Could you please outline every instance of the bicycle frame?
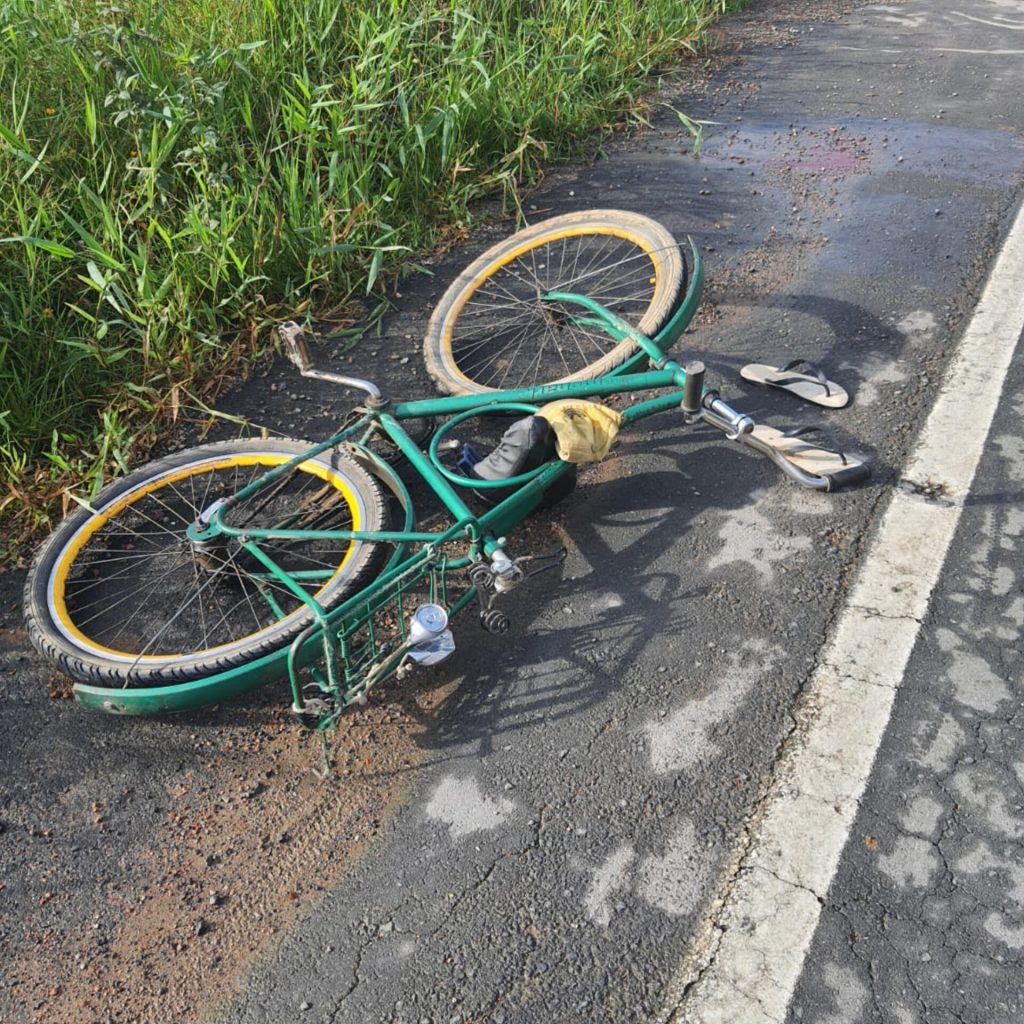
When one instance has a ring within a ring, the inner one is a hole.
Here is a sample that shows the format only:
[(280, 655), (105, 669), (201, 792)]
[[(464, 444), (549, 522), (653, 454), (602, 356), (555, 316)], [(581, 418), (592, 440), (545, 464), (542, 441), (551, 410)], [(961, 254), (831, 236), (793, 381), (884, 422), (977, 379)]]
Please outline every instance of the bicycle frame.
[[(586, 296), (555, 291), (544, 298), (582, 307), (581, 322), (601, 327), (618, 341), (631, 338), (638, 350), (622, 367), (599, 379), (472, 395), (391, 403), (366, 382), (356, 382), (370, 394), (358, 420), (205, 510), (187, 534), (196, 545), (224, 536), (244, 547), (271, 577), (308, 607), (314, 621), (291, 645), (245, 665), (196, 681), (160, 687), (115, 690), (77, 683), (74, 695), (84, 706), (113, 713), (144, 714), (185, 710), (229, 699), (288, 674), (295, 712), (307, 713), (320, 728), (330, 727), (348, 704), (365, 701), (368, 690), (400, 667), (410, 649), (404, 606), (415, 586), (424, 587), (433, 603), (442, 603), (450, 618), (482, 595), (474, 582), (457, 598), (451, 591), (451, 572), (506, 558), (504, 536), (540, 504), (546, 492), (571, 466), (557, 459), (510, 480), (482, 481), (457, 475), (442, 465), (437, 449), (440, 436), (461, 420), (493, 412), (532, 411), (549, 402), (671, 389), (669, 393), (631, 405), (623, 412), (623, 427), (662, 411), (679, 408), (686, 391), (688, 371), (665, 354), (685, 331), (699, 305), (703, 281), (702, 259), (691, 239), (693, 273), (683, 303), (652, 340)], [(233, 505), (281, 479), (305, 460), (343, 444), (393, 492), (406, 513), (403, 529), (384, 531), (275, 529), (241, 529), (226, 520)], [(259, 546), (261, 541), (315, 539), (386, 542), (395, 549), (381, 576), (337, 607), (327, 610), (297, 582), (317, 577), (313, 572), (288, 574)], [(375, 432), (388, 437), (447, 510), (452, 524), (441, 534), (416, 530), (412, 499), (400, 476), (365, 444)], [(803, 485), (826, 489), (820, 481), (788, 466), (750, 436), (754, 424), (704, 388), (702, 366), (697, 391), (700, 412), (688, 418), (702, 419), (770, 457)], [(425, 454), (402, 426), (403, 421), (424, 418), (445, 420)], [(489, 510), (476, 514), (458, 491), (467, 487), (477, 490), (515, 488)], [(374, 615), (390, 604), (397, 609), (399, 637), (385, 642), (374, 638)], [(310, 668), (318, 698), (305, 698), (299, 674)], [(466, 553), (451, 558), (445, 548), (459, 543)], [(644, 360), (653, 368), (642, 372), (631, 372)], [(309, 376), (330, 377), (310, 370)]]

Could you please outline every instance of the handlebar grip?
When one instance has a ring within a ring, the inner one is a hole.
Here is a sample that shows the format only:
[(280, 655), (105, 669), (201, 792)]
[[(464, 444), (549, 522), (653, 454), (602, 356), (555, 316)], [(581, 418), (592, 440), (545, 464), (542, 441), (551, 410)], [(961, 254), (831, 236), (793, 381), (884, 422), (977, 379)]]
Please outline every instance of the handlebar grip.
[(870, 466), (865, 463), (851, 465), (824, 476), (828, 484), (827, 490), (831, 492), (867, 479), (871, 476)]

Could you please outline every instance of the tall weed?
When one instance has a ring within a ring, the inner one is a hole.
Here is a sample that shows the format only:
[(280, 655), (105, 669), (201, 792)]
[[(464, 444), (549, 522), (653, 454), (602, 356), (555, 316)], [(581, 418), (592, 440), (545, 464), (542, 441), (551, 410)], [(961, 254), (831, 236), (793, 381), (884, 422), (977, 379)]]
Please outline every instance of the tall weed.
[(706, 25), (733, 0), (491, 0), (486, 5), (465, 0), (189, 0), (173, 5), (157, 0), (6, 0), (0, 8), (0, 511), (48, 513), (47, 499), (72, 483), (93, 488), (176, 411), (180, 388), (209, 399), (231, 368), (258, 356), (268, 323), (378, 291), (413, 252), (429, 247), (438, 224), (465, 219), (470, 202), (486, 192), (514, 189), (535, 176), (543, 161), (569, 154), (593, 129), (615, 123), (654, 67), (692, 46)]

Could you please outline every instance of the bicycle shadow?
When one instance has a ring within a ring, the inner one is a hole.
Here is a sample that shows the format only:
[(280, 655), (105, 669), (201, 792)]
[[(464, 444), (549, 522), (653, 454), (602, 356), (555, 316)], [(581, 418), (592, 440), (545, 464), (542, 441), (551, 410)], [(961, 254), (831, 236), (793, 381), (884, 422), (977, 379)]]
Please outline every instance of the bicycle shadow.
[[(691, 663), (702, 638), (695, 629), (702, 603), (716, 582), (695, 558), (693, 576), (661, 563), (679, 561), (674, 549), (686, 541), (696, 521), (711, 510), (726, 511), (748, 505), (752, 491), (746, 482), (725, 492), (694, 494), (700, 461), (722, 455), (713, 449), (701, 451), (680, 450), (676, 436), (671, 445), (636, 446), (618, 460), (623, 476), (579, 489), (565, 511), (565, 531), (572, 548), (564, 577), (550, 583), (541, 599), (525, 585), (506, 606), (514, 624), (515, 638), (475, 636), (463, 626), (464, 647), (448, 671), (458, 670), (462, 678), (438, 707), (418, 741), (443, 759), (488, 755), (498, 741), (542, 723), (550, 724), (584, 715), (635, 678), (644, 654), (654, 644), (671, 639), (672, 652), (667, 661)], [(669, 462), (675, 467), (634, 475), (627, 467), (636, 460)], [(733, 476), (731, 452), (722, 459), (726, 477)]]

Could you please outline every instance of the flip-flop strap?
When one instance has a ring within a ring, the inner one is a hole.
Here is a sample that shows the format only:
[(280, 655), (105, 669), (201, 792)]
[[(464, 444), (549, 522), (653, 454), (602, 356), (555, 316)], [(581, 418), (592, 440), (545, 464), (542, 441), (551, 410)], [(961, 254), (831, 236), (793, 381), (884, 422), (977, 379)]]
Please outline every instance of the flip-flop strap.
[(807, 372), (798, 377), (787, 378), (770, 381), (772, 385), (781, 387), (800, 382), (807, 382), (807, 377), (813, 377), (824, 389), (826, 397), (830, 397), (832, 393), (827, 379), (821, 369), (806, 359), (795, 359), (784, 365), (776, 368), (776, 372), (784, 373), (802, 366), (807, 368)]
[(843, 452), (835, 446), (830, 436), (821, 427), (813, 425), (804, 425), (783, 433), (782, 437), (791, 438), (800, 438), (808, 435), (815, 434), (823, 438), (828, 442), (828, 446), (822, 445), (818, 445), (822, 450), (827, 451), (838, 456), (845, 467), (848, 463), (847, 458)]

